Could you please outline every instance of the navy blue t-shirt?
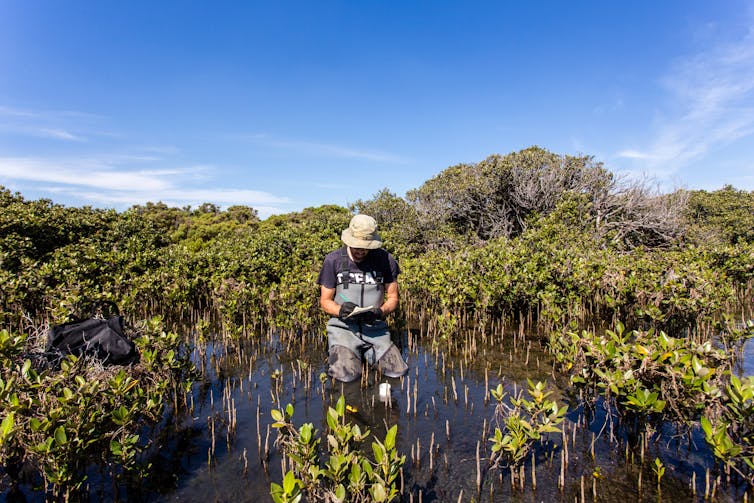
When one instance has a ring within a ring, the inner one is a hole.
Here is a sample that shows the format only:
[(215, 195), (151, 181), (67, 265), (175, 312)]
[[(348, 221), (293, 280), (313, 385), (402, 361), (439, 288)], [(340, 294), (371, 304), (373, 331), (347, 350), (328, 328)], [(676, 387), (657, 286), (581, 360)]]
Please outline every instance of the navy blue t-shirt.
[[(397, 276), (401, 273), (397, 262), (392, 255), (383, 249), (371, 250), (361, 262), (357, 263), (350, 259), (346, 252), (345, 259), (349, 273), (349, 283), (363, 284), (368, 283), (382, 283), (387, 284), (397, 281)], [(343, 255), (345, 246), (328, 254), (325, 258), (316, 283), (327, 288), (335, 288), (338, 283), (338, 276), (343, 270)]]

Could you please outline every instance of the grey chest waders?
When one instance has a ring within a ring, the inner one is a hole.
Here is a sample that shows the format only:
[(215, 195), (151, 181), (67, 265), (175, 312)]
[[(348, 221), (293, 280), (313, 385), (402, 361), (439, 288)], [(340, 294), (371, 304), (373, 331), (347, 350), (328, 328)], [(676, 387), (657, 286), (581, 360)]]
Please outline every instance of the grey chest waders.
[[(382, 273), (378, 271), (358, 272), (354, 274), (355, 278), (352, 278), (347, 248), (343, 247), (340, 251), (340, 272), (336, 272), (336, 290), (335, 301), (340, 305), (346, 302), (351, 302), (360, 307), (381, 307), (384, 300), (384, 286)], [(363, 325), (360, 321), (357, 335), (364, 345), (359, 349), (362, 360), (366, 352), (373, 349), (373, 344), (363, 338)]]
[(336, 272), (336, 294), (335, 299), (336, 303), (341, 304), (347, 302), (351, 302), (360, 307), (381, 307), (384, 300), (384, 286), (382, 272), (378, 271), (369, 271), (352, 273), (349, 266), (349, 260), (346, 247), (341, 248), (341, 261), (340, 272)]

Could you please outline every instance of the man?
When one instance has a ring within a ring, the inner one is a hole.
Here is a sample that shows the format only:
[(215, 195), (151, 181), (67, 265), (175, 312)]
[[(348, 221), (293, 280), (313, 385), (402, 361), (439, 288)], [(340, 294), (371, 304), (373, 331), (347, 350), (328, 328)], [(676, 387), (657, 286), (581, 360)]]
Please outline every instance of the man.
[(332, 316), (327, 325), (329, 356), (329, 375), (343, 382), (353, 381), (360, 378), (363, 360), (376, 367), (387, 377), (399, 377), (407, 373), (408, 367), (397, 348), (392, 342), (384, 318), (398, 308), (399, 294), (397, 279), (400, 269), (394, 257), (382, 248), (382, 241), (377, 232), (377, 223), (371, 216), (357, 215), (351, 219), (348, 229), (343, 230), (341, 238), (345, 246), (326, 255), (317, 282), (321, 286), (320, 305), (324, 312)]

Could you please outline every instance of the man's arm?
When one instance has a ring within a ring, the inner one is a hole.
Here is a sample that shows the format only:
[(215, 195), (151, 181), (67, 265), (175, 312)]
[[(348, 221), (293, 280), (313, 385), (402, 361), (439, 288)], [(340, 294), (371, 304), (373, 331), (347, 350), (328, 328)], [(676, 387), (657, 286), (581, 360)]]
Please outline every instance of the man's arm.
[(338, 317), (340, 309), (340, 305), (334, 301), (336, 289), (334, 288), (328, 288), (324, 286), (321, 286), (320, 302), (320, 306), (323, 311), (331, 316)]
[(392, 313), (398, 308), (399, 302), (399, 290), (397, 282), (392, 282), (385, 285), (385, 297), (383, 305), (377, 307), (381, 307), (382, 312), (384, 317)]

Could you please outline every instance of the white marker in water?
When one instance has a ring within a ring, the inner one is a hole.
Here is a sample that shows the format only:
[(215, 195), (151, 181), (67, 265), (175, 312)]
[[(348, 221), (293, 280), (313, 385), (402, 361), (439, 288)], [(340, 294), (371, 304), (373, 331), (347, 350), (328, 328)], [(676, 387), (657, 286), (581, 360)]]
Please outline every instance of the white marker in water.
[(379, 386), (379, 395), (382, 400), (389, 398), (391, 393), (391, 385), (388, 383), (381, 383)]

